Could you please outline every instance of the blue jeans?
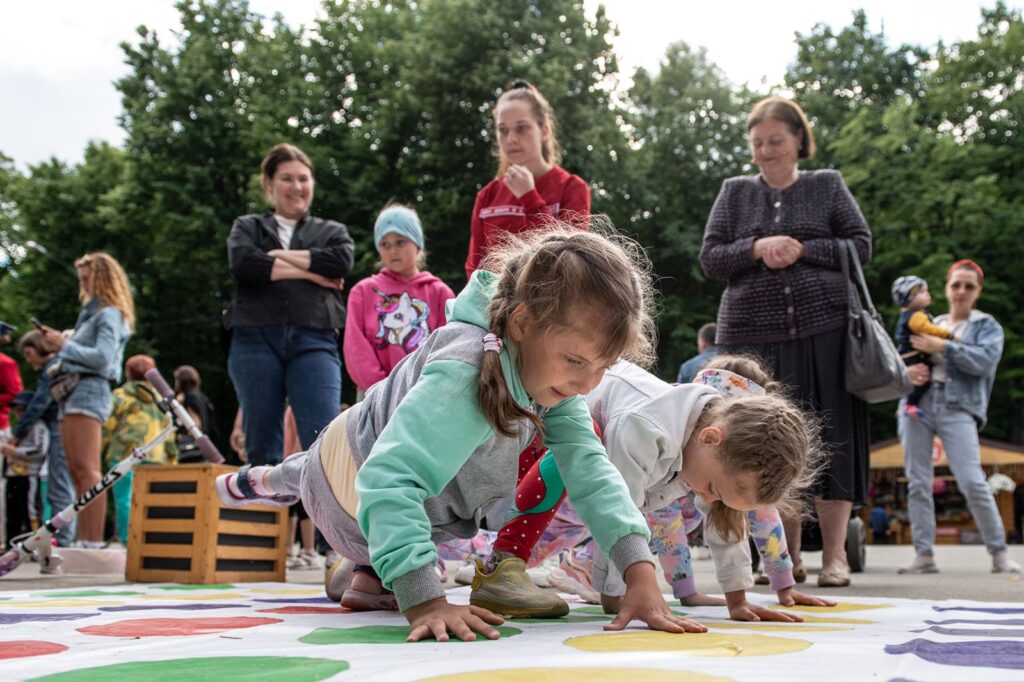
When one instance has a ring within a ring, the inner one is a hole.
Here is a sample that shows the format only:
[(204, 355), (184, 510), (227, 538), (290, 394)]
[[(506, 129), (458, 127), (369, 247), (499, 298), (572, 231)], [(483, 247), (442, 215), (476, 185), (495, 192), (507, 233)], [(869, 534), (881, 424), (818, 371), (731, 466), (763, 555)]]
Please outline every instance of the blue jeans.
[(286, 398), (293, 411), (302, 447), (307, 450), (319, 434), (339, 412), (341, 389), (341, 365), (334, 331), (291, 326), (235, 326), (228, 361), (228, 369), (242, 410), (246, 452), (250, 463), (256, 465), (281, 463), (283, 456), (283, 419)]
[[(47, 483), (47, 499), (51, 506), (51, 513), (55, 515), (69, 505), (75, 500), (75, 490), (68, 467), (65, 453), (63, 449), (57, 422), (48, 424), (51, 439), (47, 457), (48, 476)], [(75, 526), (74, 522), (69, 526), (58, 530), (55, 536), (60, 547), (67, 547), (71, 545), (74, 537)]]
[(1005, 531), (992, 492), (987, 483), (980, 461), (980, 447), (977, 422), (968, 412), (947, 408), (944, 385), (933, 383), (919, 403), (925, 414), (917, 417), (909, 417), (899, 410), (898, 429), (904, 452), (909, 491), (908, 504), (913, 543), (918, 554), (932, 554), (936, 534), (936, 525), (933, 492), (933, 473), (932, 456), (934, 435), (939, 437), (959, 490), (964, 497), (990, 554), (1006, 549)]

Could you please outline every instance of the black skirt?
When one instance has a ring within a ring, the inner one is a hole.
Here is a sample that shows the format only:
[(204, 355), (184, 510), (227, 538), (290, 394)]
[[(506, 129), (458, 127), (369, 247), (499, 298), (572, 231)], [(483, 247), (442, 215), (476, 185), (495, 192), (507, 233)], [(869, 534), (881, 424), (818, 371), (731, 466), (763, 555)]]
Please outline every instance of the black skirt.
[(828, 454), (828, 461), (814, 487), (813, 494), (827, 500), (844, 500), (863, 505), (867, 502), (870, 438), (867, 404), (845, 390), (846, 328), (792, 341), (722, 346), (720, 352), (749, 354), (761, 358), (776, 379), (785, 384), (787, 396), (820, 420), (822, 443)]

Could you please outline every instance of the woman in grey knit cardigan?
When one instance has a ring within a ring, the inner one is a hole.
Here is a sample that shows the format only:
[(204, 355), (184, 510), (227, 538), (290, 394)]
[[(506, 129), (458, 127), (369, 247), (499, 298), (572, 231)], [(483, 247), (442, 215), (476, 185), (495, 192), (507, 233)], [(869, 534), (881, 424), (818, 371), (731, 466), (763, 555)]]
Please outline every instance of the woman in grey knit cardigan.
[[(814, 494), (823, 540), (823, 566), (817, 582), (821, 586), (848, 586), (849, 570), (845, 549), (847, 524), (854, 503), (864, 504), (867, 490), (869, 433), (866, 405), (844, 389), (845, 337), (847, 297), (836, 240), (852, 240), (864, 264), (871, 258), (872, 237), (867, 223), (838, 171), (798, 171), (799, 161), (814, 157), (815, 141), (806, 117), (796, 102), (773, 96), (756, 104), (747, 122), (749, 144), (760, 174), (726, 179), (709, 216), (700, 257), (706, 275), (728, 282), (718, 312), (717, 344), (726, 352), (747, 352), (761, 357), (797, 400), (822, 420), (822, 439), (832, 455)], [(800, 559), (799, 519), (787, 524), (787, 538), (794, 561), (794, 574), (801, 583), (807, 574)]]

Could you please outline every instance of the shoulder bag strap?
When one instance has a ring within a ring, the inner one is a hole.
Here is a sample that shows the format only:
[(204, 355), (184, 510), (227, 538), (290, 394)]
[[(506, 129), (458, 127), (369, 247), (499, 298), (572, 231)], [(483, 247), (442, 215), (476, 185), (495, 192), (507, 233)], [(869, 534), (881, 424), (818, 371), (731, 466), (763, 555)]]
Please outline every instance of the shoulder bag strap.
[(857, 283), (866, 308), (872, 318), (879, 319), (879, 315), (873, 303), (864, 275), (857, 251), (852, 240), (844, 240), (848, 254), (853, 265)]
[(857, 285), (851, 278), (849, 263), (850, 263), (850, 256), (847, 251), (853, 250), (847, 240), (837, 239), (836, 243), (844, 281), (846, 285), (848, 302), (848, 315), (852, 318), (857, 317), (863, 308)]

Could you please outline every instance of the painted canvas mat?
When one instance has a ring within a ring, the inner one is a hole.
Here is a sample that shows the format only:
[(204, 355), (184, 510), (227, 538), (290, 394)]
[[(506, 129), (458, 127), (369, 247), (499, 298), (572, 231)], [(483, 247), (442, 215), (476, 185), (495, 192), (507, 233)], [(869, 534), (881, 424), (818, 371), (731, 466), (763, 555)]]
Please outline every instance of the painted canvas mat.
[[(709, 634), (668, 635), (636, 627), (620, 633), (604, 633), (601, 626), (609, 620), (597, 608), (575, 603), (571, 615), (556, 621), (506, 621), (499, 641), (405, 644), (408, 627), (399, 614), (349, 612), (328, 601), (318, 587), (287, 582), (206, 586), (150, 585), (0, 593), (0, 679), (77, 682), (239, 680), (476, 680), (486, 670), (488, 680), (693, 680), (698, 681), (859, 679), (936, 681), (974, 679), (1024, 681), (1024, 603), (849, 599), (833, 609), (803, 608), (804, 624), (742, 623), (725, 620), (725, 608), (689, 608), (684, 611), (709, 626)], [(468, 587), (448, 592), (452, 602), (467, 603)]]

